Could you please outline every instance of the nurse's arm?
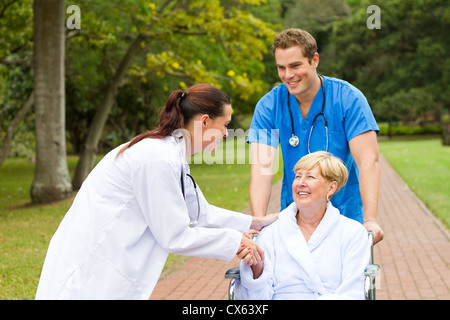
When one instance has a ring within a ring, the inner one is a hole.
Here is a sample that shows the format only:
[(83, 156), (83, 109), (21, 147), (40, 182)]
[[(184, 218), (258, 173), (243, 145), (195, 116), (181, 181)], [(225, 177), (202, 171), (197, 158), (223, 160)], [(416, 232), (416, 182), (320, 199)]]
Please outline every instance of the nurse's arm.
[(366, 230), (374, 232), (375, 244), (383, 239), (383, 232), (377, 222), (380, 181), (380, 170), (378, 165), (379, 155), (376, 131), (368, 131), (350, 140), (349, 145), (351, 152), (359, 171), (359, 176), (360, 190), (364, 211), (364, 215), (363, 219)]
[(273, 177), (273, 169), (276, 157), (276, 148), (272, 147), (272, 146), (260, 143), (252, 142), (250, 147), (251, 151), (251, 176), (249, 188), (249, 196), (252, 215), (256, 217), (265, 217), (270, 197)]

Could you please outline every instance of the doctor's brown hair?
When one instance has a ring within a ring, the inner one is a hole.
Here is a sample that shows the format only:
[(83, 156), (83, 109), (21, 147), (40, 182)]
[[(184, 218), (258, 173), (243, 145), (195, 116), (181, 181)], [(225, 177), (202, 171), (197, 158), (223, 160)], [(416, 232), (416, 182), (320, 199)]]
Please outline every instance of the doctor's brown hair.
[(156, 129), (143, 133), (135, 137), (118, 152), (117, 157), (128, 148), (141, 141), (147, 138), (164, 138), (171, 135), (177, 129), (185, 128), (196, 115), (202, 114), (206, 114), (212, 119), (219, 117), (224, 115), (224, 106), (232, 103), (230, 98), (223, 92), (214, 86), (207, 84), (197, 84), (192, 86), (185, 91), (179, 90), (172, 92), (160, 114), (160, 124)]

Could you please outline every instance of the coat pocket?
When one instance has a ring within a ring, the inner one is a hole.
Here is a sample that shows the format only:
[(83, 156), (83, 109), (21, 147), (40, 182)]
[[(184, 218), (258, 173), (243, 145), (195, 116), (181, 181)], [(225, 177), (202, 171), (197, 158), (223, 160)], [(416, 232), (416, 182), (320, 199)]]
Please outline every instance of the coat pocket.
[(119, 300), (124, 299), (128, 299), (132, 296), (134, 289), (133, 282), (125, 275), (121, 272), (105, 257), (99, 257), (95, 259), (91, 257), (79, 267), (75, 271), (67, 280), (59, 296), (60, 299), (88, 300), (105, 299)]

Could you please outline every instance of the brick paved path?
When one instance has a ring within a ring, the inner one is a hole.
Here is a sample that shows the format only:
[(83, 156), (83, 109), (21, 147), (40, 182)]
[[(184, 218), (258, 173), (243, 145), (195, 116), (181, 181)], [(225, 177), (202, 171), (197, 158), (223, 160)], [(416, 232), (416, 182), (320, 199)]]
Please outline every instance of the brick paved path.
[[(381, 157), (380, 162), (381, 174), (381, 189), (379, 209), (379, 221), (385, 233), (385, 239), (375, 246), (375, 263), (381, 264), (381, 275), (378, 283), (377, 300), (393, 299), (397, 300), (412, 299), (439, 299), (450, 300), (450, 233), (426, 208), (423, 204), (412, 192), (385, 159)], [(227, 299), (228, 280), (224, 279), (224, 274), (227, 269), (237, 266), (239, 262), (236, 258), (229, 262), (216, 259), (190, 258), (172, 273), (163, 273), (150, 298), (152, 300), (218, 300)], [(281, 183), (277, 183), (273, 189), (269, 212), (279, 211), (279, 196), (281, 189)]]

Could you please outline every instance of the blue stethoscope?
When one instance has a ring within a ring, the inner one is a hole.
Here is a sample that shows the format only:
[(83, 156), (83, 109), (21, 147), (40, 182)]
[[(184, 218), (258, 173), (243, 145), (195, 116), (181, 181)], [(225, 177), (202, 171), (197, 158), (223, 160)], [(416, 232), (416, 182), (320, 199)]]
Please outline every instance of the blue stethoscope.
[[(326, 95), (325, 97), (325, 92), (322, 78), (319, 76), (320, 81), (323, 94), (323, 100), (321, 110), (321, 112), (317, 114), (316, 115), (313, 120), (312, 123), (309, 135), (308, 142), (308, 153), (310, 153), (310, 141), (316, 119), (321, 115), (324, 119), (324, 123), (326, 131), (327, 142), (325, 151), (328, 151), (328, 132), (327, 119), (323, 112), (324, 111), (325, 101)], [(289, 101), (290, 95), (289, 91), (288, 90), (287, 97), (287, 105), (289, 110), (290, 118), (291, 122), (292, 134), (291, 138), (289, 140), (289, 144), (293, 147), (297, 147), (299, 143), (299, 138), (295, 135), (294, 130), (294, 123)]]

